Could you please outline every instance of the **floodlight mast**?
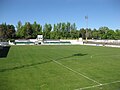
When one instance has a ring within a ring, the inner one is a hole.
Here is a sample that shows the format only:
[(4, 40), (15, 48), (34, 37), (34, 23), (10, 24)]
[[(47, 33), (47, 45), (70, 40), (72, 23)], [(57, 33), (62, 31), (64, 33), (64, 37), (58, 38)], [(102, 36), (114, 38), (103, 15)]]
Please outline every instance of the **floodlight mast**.
[(87, 40), (88, 36), (87, 38), (88, 34), (87, 32), (88, 26), (88, 16), (85, 16), (86, 24), (86, 43), (87, 41)]

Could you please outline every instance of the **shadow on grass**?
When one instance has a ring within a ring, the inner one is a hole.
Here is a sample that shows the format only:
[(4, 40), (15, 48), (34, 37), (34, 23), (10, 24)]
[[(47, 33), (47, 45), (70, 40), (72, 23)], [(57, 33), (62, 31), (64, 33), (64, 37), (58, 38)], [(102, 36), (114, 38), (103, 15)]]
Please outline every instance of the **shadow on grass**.
[[(28, 67), (29, 67), (42, 64), (48, 63), (53, 61), (53, 59), (51, 57), (49, 61), (47, 61), (35, 63), (24, 65), (14, 67), (5, 69), (0, 69), (0, 72), (4, 72), (14, 70), (23, 68)], [(57, 60), (55, 61), (62, 60), (73, 57), (78, 56), (84, 56), (88, 54), (84, 54), (78, 53), (79, 54), (74, 54), (70, 56), (59, 58), (54, 60)]]
[(84, 56), (88, 54), (76, 53), (78, 54), (74, 54), (70, 56), (59, 58), (55, 60), (63, 60), (69, 58), (71, 58), (77, 56)]
[(0, 72), (2, 72), (14, 70), (23, 68), (33, 66), (41, 64), (44, 64), (52, 61), (53, 60), (48, 60), (50, 61), (47, 61), (36, 63), (25, 65), (18, 66), (10, 68), (5, 69), (1, 69)]
[(73, 56), (84, 56), (88, 54), (77, 53), (79, 54), (73, 54)]
[(8, 54), (10, 47), (11, 46), (0, 46), (0, 58), (6, 58)]

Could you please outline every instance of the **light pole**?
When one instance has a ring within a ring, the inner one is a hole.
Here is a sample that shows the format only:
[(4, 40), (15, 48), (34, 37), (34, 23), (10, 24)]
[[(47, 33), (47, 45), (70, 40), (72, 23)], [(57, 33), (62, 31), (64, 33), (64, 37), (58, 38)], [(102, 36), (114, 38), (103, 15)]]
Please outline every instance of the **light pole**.
[(87, 43), (88, 32), (87, 34), (88, 24), (88, 16), (85, 16), (86, 24), (86, 41)]

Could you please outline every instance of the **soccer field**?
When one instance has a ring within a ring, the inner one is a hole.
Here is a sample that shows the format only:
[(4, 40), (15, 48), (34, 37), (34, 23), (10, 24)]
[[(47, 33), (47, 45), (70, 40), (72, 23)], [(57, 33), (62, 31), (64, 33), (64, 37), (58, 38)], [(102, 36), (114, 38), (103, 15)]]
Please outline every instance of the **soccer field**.
[(60, 45), (62, 46), (11, 46), (10, 50), (7, 57), (5, 58), (0, 58), (0, 90), (120, 90), (120, 49), (118, 48), (103, 47), (87, 46), (79, 46), (69, 45), (64, 46)]

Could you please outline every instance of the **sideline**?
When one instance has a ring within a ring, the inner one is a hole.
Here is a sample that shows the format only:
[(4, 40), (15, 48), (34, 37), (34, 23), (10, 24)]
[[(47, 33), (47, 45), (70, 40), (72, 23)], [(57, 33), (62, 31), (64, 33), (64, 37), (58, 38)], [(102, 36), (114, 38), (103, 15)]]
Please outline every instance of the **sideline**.
[(58, 64), (71, 71), (87, 79), (98, 84), (99, 85), (103, 85), (97, 81), (90, 78), (84, 75), (83, 74), (76, 71), (68, 67), (57, 61), (53, 60), (52, 61)]
[(100, 86), (103, 86), (116, 83), (120, 83), (120, 81), (113, 81), (115, 82), (106, 83), (99, 85), (95, 85), (86, 87), (75, 89), (76, 90), (82, 90), (89, 89), (97, 87), (103, 88)]

